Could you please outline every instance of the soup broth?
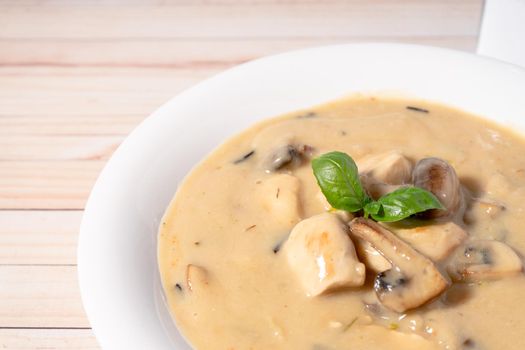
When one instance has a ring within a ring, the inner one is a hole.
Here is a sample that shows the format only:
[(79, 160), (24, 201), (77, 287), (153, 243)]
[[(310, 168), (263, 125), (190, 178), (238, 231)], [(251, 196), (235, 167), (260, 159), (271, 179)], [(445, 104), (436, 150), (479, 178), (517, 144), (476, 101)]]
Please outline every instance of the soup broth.
[[(373, 288), (375, 274), (365, 262), (366, 279), (363, 285), (336, 289), (316, 294), (305, 289), (296, 271), (292, 269), (286, 247), (289, 234), (300, 221), (324, 212), (333, 213), (344, 226), (354, 215), (332, 209), (322, 194), (310, 167), (310, 159), (335, 150), (345, 152), (355, 160), (360, 170), (366, 168), (375, 157), (396, 152), (413, 164), (424, 157), (438, 157), (448, 162), (458, 175), (465, 197), (463, 212), (448, 219), (467, 233), (465, 241), (486, 240), (502, 242), (521, 257), (525, 252), (524, 218), (525, 197), (525, 142), (511, 132), (484, 120), (445, 106), (426, 102), (365, 97), (354, 97), (261, 122), (224, 143), (198, 165), (185, 179), (166, 212), (159, 233), (158, 260), (167, 302), (179, 328), (195, 349), (307, 349), (311, 350), (338, 349), (525, 349), (525, 277), (519, 272), (488, 279), (456, 281), (450, 273), (442, 272), (451, 283), (444, 292), (420, 306), (399, 313), (381, 305)], [(450, 258), (434, 262), (443, 272)], [(305, 157), (295, 163), (298, 151)]]

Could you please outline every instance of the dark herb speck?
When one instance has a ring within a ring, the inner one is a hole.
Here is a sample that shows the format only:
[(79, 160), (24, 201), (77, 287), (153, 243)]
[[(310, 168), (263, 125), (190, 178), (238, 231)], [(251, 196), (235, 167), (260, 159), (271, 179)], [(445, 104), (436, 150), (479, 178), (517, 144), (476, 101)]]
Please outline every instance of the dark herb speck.
[(288, 235), (284, 237), (280, 240), (280, 241), (276, 243), (272, 249), (273, 253), (276, 254), (281, 250), (283, 243), (287, 240), (288, 236)]
[(429, 110), (417, 107), (411, 106), (406, 106), (406, 109), (422, 113), (427, 113), (428, 115), (429, 111)]
[(250, 157), (254, 155), (255, 151), (256, 150), (252, 150), (244, 155), (233, 162), (234, 164), (238, 164), (243, 162), (250, 158)]
[(357, 321), (358, 317), (355, 317), (352, 321), (343, 328), (343, 332), (345, 332), (349, 330), (355, 323)]
[(307, 112), (307, 113), (299, 115), (299, 116), (296, 117), (299, 119), (303, 119), (314, 118), (318, 116), (315, 112)]
[(374, 281), (374, 289), (377, 291), (387, 292), (391, 292), (397, 288), (403, 287), (409, 283), (408, 279), (397, 269), (390, 269), (382, 272), (377, 275)]
[(252, 225), (246, 228), (245, 231), (245, 232), (250, 230), (256, 227), (255, 223), (254, 225)]
[(464, 347), (469, 348), (474, 348), (476, 345), (474, 341), (471, 339), (469, 338), (465, 340), (464, 341), (463, 343)]
[(469, 246), (465, 248), (464, 252), (464, 256), (472, 261), (473, 263), (490, 264), (492, 263), (492, 260), (490, 252), (486, 249), (478, 249), (474, 247), (470, 246)]

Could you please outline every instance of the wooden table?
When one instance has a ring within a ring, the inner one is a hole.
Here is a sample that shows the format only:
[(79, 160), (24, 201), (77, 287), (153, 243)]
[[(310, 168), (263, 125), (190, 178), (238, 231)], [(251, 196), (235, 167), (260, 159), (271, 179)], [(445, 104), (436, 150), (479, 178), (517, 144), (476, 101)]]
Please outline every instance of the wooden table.
[(468, 51), (475, 49), (482, 6), (481, 0), (373, 0), (325, 0), (228, 0), (132, 1), (0, 0), (0, 349), (98, 349), (82, 307), (77, 283), (76, 258), (77, 231), (87, 196), (99, 172), (118, 145), (131, 130), (158, 106), (182, 90), (228, 67), (268, 54), (310, 46), (363, 41), (395, 41), (442, 46)]

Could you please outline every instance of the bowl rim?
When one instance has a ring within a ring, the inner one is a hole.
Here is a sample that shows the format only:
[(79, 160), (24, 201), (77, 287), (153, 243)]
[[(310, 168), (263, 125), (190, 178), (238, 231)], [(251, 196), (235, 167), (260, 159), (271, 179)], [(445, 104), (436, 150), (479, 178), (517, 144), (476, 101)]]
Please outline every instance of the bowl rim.
[[(293, 60), (303, 56), (315, 55), (319, 53), (343, 50), (372, 50), (421, 52), (427, 55), (439, 57), (447, 57), (466, 65), (473, 63), (482, 63), (491, 67), (498, 71), (508, 71), (518, 75), (517, 80), (525, 82), (525, 70), (521, 67), (508, 63), (470, 53), (443, 48), (408, 44), (388, 43), (358, 43), (354, 44), (344, 44), (315, 47), (291, 51), (263, 57), (235, 66), (204, 80), (182, 92), (169, 100), (143, 120), (126, 138), (107, 162), (97, 178), (86, 204), (80, 227), (77, 252), (79, 286), (84, 307), (94, 333), (101, 346), (105, 348), (119, 348), (114, 346), (115, 342), (109, 339), (108, 333), (103, 331), (107, 324), (103, 318), (120, 316), (116, 315), (106, 315), (96, 306), (97, 300), (90, 287), (95, 277), (90, 265), (98, 253), (93, 250), (93, 244), (88, 247), (87, 242), (92, 238), (93, 223), (97, 221), (96, 208), (104, 199), (104, 193), (97, 191), (107, 182), (109, 177), (114, 177), (112, 166), (120, 161), (126, 153), (130, 151), (132, 141), (140, 139), (145, 133), (145, 129), (153, 127), (183, 100), (189, 96), (198, 92), (202, 87), (219, 82), (225, 77), (235, 74), (242, 75), (245, 70), (257, 69), (262, 65), (271, 65), (273, 61), (283, 60)], [(135, 336), (132, 331), (118, 331), (121, 335), (128, 332), (129, 336)]]

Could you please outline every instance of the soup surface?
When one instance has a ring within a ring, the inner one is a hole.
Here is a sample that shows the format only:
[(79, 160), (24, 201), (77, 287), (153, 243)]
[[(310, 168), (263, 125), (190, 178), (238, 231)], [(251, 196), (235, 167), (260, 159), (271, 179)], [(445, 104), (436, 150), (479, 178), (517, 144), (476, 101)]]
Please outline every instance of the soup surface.
[[(464, 207), (449, 219), (468, 234), (457, 249), (465, 249), (464, 242), (493, 240), (502, 242), (521, 257), (525, 252), (524, 218), (525, 192), (525, 142), (517, 136), (491, 123), (444, 106), (425, 102), (363, 97), (354, 97), (259, 123), (223, 144), (195, 168), (183, 182), (165, 214), (159, 233), (159, 267), (168, 304), (179, 328), (195, 349), (315, 349), (525, 349), (525, 278), (521, 271), (484, 278), (453, 282), (436, 297), (419, 307), (397, 312), (381, 305), (373, 287), (375, 272), (365, 262), (367, 275), (364, 285), (317, 293), (306, 290), (296, 267), (292, 268), (285, 248), (290, 232), (298, 222), (324, 212), (332, 213), (345, 225), (353, 216), (330, 209), (311, 170), (310, 159), (335, 150), (347, 153), (355, 160), (360, 170), (374, 165), (374, 159), (393, 152), (403, 155), (412, 165), (424, 157), (439, 157), (455, 168), (463, 189)], [(451, 258), (447, 256), (443, 261), (433, 261), (443, 272)], [(299, 150), (306, 159), (295, 162)], [(302, 149), (290, 151), (290, 144)]]

